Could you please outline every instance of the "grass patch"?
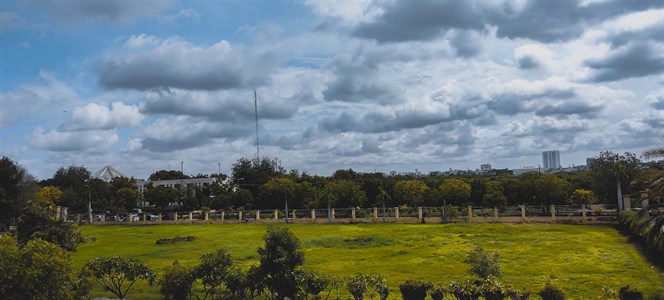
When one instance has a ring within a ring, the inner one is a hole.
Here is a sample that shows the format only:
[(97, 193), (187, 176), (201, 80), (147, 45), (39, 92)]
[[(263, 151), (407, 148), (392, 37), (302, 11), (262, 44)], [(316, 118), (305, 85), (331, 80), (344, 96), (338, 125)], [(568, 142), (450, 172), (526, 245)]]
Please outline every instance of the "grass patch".
[[(570, 299), (598, 299), (604, 285), (617, 289), (626, 285), (636, 287), (646, 295), (656, 293), (664, 294), (664, 280), (628, 240), (610, 226), (535, 224), (362, 224), (355, 225), (296, 224), (288, 227), (300, 239), (305, 255), (305, 267), (310, 270), (337, 276), (349, 276), (358, 273), (380, 273), (386, 277), (392, 293), (389, 299), (400, 299), (398, 285), (408, 279), (423, 280), (436, 283), (462, 280), (467, 277), (469, 266), (463, 262), (468, 252), (477, 244), (486, 250), (499, 253), (503, 282), (521, 290), (538, 291), (548, 277), (554, 278)], [(239, 224), (225, 225), (82, 226), (81, 230), (85, 237), (96, 239), (81, 245), (73, 255), (75, 269), (97, 256), (117, 255), (137, 258), (148, 264), (158, 273), (178, 259), (182, 265), (194, 266), (201, 255), (219, 248), (226, 248), (239, 265), (246, 268), (258, 262), (257, 248), (263, 245), (262, 238), (266, 231), (266, 225)], [(153, 242), (157, 239), (172, 237), (176, 234), (197, 236), (196, 240), (173, 247), (158, 246)], [(134, 299), (160, 299), (157, 287), (150, 287), (141, 283), (128, 296)], [(111, 296), (97, 287), (92, 296)]]
[(173, 238), (166, 238), (158, 239), (156, 242), (157, 245), (168, 245), (176, 243), (180, 243), (191, 242), (197, 239), (193, 236), (189, 236), (183, 237), (177, 236)]

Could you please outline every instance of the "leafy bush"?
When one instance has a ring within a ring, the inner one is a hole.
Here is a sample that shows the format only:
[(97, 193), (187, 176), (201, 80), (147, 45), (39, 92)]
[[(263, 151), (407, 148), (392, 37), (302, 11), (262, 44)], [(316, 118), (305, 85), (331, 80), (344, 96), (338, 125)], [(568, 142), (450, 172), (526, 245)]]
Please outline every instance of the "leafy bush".
[(357, 274), (356, 276), (350, 277), (345, 280), (346, 287), (351, 294), (355, 300), (364, 300), (364, 295), (368, 288), (369, 280), (369, 276), (362, 274)]
[(556, 287), (552, 281), (553, 280), (548, 280), (542, 289), (539, 293), (543, 300), (564, 300), (565, 298), (564, 293), (557, 286)]
[(437, 285), (433, 285), (429, 290), (428, 293), (433, 300), (441, 300), (445, 297), (447, 290), (442, 284), (435, 284)]
[(168, 238), (158, 239), (156, 242), (157, 245), (164, 245), (176, 243), (185, 242), (191, 242), (197, 239), (193, 236), (187, 236), (183, 237), (177, 236), (173, 238)]
[(126, 296), (129, 290), (137, 280), (146, 280), (150, 284), (154, 284), (156, 276), (152, 270), (145, 264), (135, 259), (129, 258), (125, 259), (118, 256), (112, 256), (110, 257), (98, 257), (88, 262), (84, 267), (89, 271), (99, 284), (103, 286), (105, 290), (110, 292), (122, 299)]
[(325, 290), (330, 284), (330, 280), (327, 276), (314, 272), (302, 270), (297, 273), (298, 283), (304, 293), (306, 298), (308, 299), (308, 295), (312, 295), (316, 300), (319, 294)]
[(300, 241), (285, 227), (279, 227), (269, 226), (264, 237), (265, 247), (257, 249), (260, 257), (260, 266), (261, 272), (265, 277), (265, 282), (269, 290), (278, 294), (280, 298), (286, 297), (293, 298), (297, 290), (297, 284), (294, 269), (304, 263), (304, 254), (300, 247)]
[(618, 293), (619, 299), (622, 300), (643, 300), (644, 298), (642, 293), (635, 288), (632, 287), (628, 285), (628, 286), (621, 287)]
[(386, 278), (379, 274), (372, 274), (374, 275), (369, 275), (368, 280), (368, 294), (371, 300), (375, 296), (373, 295), (377, 294), (380, 300), (386, 300), (390, 293)]
[(453, 281), (449, 284), (448, 289), (451, 294), (458, 300), (477, 300), (481, 295), (481, 291), (473, 280), (467, 279), (466, 281), (460, 282)]
[(471, 265), (470, 273), (479, 277), (486, 280), (491, 276), (500, 277), (501, 273), (499, 263), (499, 255), (496, 253), (492, 253), (485, 251), (481, 246), (475, 246), (475, 249), (469, 252), (467, 258), (464, 262)]
[(427, 295), (427, 291), (432, 288), (432, 283), (415, 280), (407, 280), (402, 283), (399, 287), (402, 294), (402, 298), (405, 300), (424, 300)]
[(200, 264), (194, 268), (194, 272), (195, 278), (200, 279), (203, 287), (204, 295), (204, 300), (210, 295), (214, 295), (223, 284), (227, 277), (232, 266), (232, 260), (230, 254), (224, 249), (218, 249), (216, 252), (203, 254), (200, 258)]
[(189, 299), (191, 296), (192, 287), (194, 283), (195, 279), (193, 272), (193, 269), (181, 266), (177, 260), (175, 260), (171, 267), (167, 268), (159, 281), (160, 289), (160, 293), (168, 300), (180, 300)]
[(482, 294), (486, 300), (502, 300), (508, 298), (507, 288), (499, 281), (495, 277), (490, 277), (483, 281), (480, 287)]
[(530, 293), (528, 292), (521, 293), (519, 290), (508, 288), (508, 289), (507, 293), (511, 300), (528, 300), (530, 296)]

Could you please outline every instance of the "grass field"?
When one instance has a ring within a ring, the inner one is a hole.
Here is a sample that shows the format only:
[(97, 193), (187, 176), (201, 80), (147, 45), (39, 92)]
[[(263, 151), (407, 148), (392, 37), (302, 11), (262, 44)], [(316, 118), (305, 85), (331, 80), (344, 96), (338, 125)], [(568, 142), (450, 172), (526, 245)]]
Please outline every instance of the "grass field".
[[(570, 299), (598, 299), (604, 285), (617, 289), (626, 285), (633, 285), (646, 294), (664, 294), (664, 279), (629, 242), (611, 226), (595, 226), (532, 224), (435, 224), (305, 225), (289, 225), (290, 230), (301, 240), (306, 257), (305, 268), (336, 276), (353, 275), (357, 273), (379, 273), (387, 277), (391, 292), (390, 299), (400, 299), (398, 284), (408, 279), (419, 279), (436, 283), (467, 278), (468, 266), (462, 262), (474, 245), (479, 245), (489, 251), (499, 252), (504, 284), (536, 293), (548, 277), (554, 278)], [(74, 256), (74, 267), (79, 268), (86, 262), (98, 256), (117, 255), (141, 259), (159, 273), (176, 259), (185, 265), (195, 265), (202, 254), (218, 248), (226, 248), (238, 264), (247, 267), (258, 262), (257, 248), (262, 245), (262, 237), (266, 230), (266, 225), (241, 224), (237, 225), (157, 225), (135, 226), (82, 226), (81, 230), (85, 237), (95, 239), (80, 246)], [(140, 284), (129, 293), (129, 297), (135, 299), (160, 299), (158, 288)], [(177, 236), (196, 236), (196, 241), (166, 245), (156, 245), (155, 240), (162, 238), (171, 238)], [(97, 288), (92, 294), (98, 296), (113, 296)]]

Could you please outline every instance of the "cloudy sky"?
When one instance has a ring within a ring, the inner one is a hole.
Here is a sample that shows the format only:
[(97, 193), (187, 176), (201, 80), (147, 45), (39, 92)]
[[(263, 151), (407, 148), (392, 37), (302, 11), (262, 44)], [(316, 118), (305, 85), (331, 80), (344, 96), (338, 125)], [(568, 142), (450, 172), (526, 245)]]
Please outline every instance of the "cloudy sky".
[(253, 89), (258, 93), (260, 155), (280, 158), (283, 167), (327, 176), (341, 167), (370, 172), (476, 169), (483, 163), (491, 163), (495, 169), (541, 165), (541, 151), (559, 149), (563, 166), (581, 163), (604, 150), (640, 153), (645, 149), (664, 145), (664, 1), (569, 0), (549, 1), (519, 0), (449, 1), (298, 1), (66, 0), (2, 0), (0, 6), (0, 152), (20, 163), (40, 179), (49, 178), (59, 166), (83, 165), (93, 172), (109, 163), (130, 176), (144, 178), (158, 169), (179, 169), (182, 160), (186, 174), (217, 173), (219, 165), (225, 174), (239, 157), (256, 157)]

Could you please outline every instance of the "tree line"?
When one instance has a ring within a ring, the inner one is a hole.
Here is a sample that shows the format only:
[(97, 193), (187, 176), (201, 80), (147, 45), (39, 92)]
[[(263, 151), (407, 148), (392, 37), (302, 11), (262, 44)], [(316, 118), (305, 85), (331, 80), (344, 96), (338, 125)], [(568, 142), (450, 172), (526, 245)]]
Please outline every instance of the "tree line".
[(90, 202), (95, 212), (128, 213), (141, 202), (149, 203), (156, 210), (242, 209), (246, 210), (283, 208), (288, 203), (289, 208), (363, 207), (428, 206), (446, 205), (499, 207), (513, 205), (555, 205), (603, 203), (617, 205), (617, 184), (621, 186), (621, 193), (626, 194), (644, 190), (664, 173), (661, 167), (640, 168), (637, 156), (629, 153), (600, 152), (586, 172), (547, 174), (533, 172), (515, 176), (504, 173), (493, 176), (467, 176), (445, 177), (433, 172), (426, 176), (388, 176), (382, 173), (363, 173), (348, 169), (339, 169), (330, 176), (320, 176), (294, 170), (286, 171), (276, 159), (239, 159), (232, 165), (231, 174), (199, 174), (191, 176), (175, 170), (159, 170), (150, 175), (149, 181), (176, 179), (201, 178), (215, 178), (212, 184), (199, 187), (185, 184), (178, 189), (148, 184), (143, 194), (137, 191), (135, 178), (118, 177), (109, 182), (92, 178), (89, 170), (82, 166), (60, 167), (51, 178), (38, 181), (22, 167), (7, 157), (0, 159), (0, 205), (4, 206), (0, 214), (0, 222), (4, 228), (16, 223), (16, 219), (26, 204), (38, 198), (48, 198), (56, 205), (66, 207), (72, 212), (85, 212)]

